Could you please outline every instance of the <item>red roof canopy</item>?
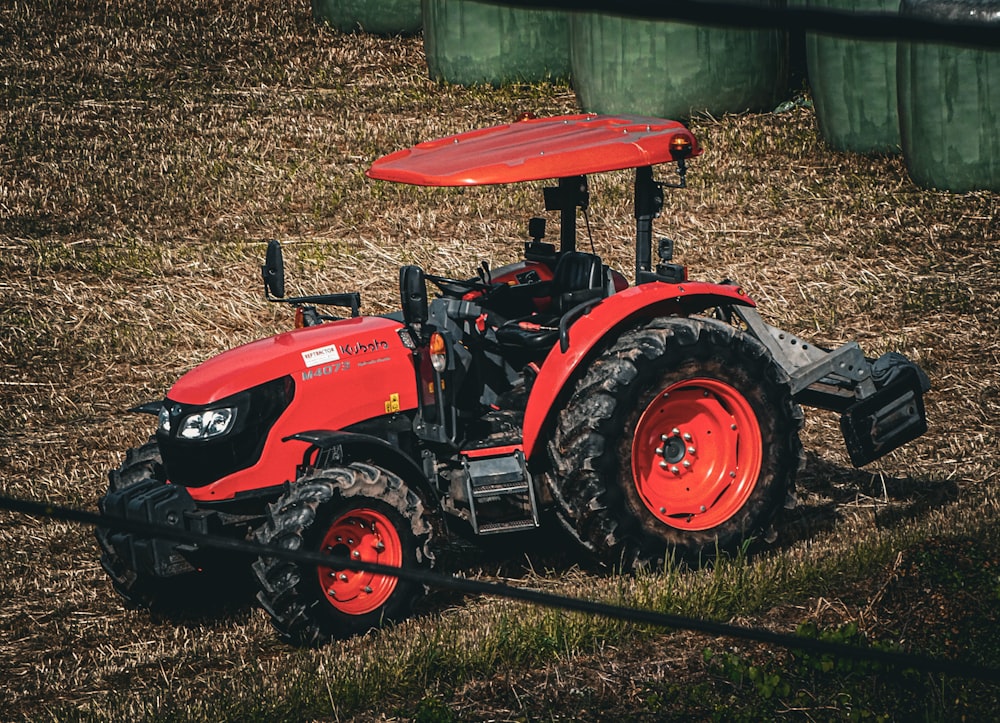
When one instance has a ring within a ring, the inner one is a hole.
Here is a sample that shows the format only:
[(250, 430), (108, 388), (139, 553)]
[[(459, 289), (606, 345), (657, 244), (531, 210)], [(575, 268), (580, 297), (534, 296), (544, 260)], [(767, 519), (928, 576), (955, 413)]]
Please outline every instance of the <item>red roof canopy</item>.
[(690, 140), (693, 156), (702, 153), (694, 137), (680, 122), (655, 118), (582, 114), (540, 119), (530, 119), (424, 142), (381, 158), (366, 172), (370, 178), (428, 186), (458, 186), (497, 184), (565, 177), (652, 165), (676, 160), (671, 152), (671, 140), (678, 135)]

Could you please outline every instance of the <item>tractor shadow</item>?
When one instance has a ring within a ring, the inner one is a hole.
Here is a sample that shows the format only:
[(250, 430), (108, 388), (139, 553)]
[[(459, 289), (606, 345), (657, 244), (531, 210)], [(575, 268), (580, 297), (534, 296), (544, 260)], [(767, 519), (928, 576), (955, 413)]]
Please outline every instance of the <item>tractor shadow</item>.
[[(576, 571), (598, 572), (592, 557), (569, 537), (554, 519), (545, 519), (539, 529), (514, 535), (477, 538), (451, 536), (435, 551), (436, 559), (433, 571), (443, 575), (452, 575), (519, 586), (542, 576), (558, 578)], [(151, 623), (196, 628), (206, 625), (224, 625), (249, 619), (258, 606), (256, 596), (258, 586), (249, 566), (253, 560), (248, 557), (211, 573), (193, 574), (171, 579), (158, 594), (148, 612)], [(413, 612), (416, 618), (434, 615), (449, 607), (460, 605), (473, 595), (432, 586), (418, 601)]]
[(251, 557), (233, 560), (223, 568), (171, 578), (158, 590), (154, 600), (148, 609), (150, 622), (196, 628), (203, 625), (246, 620), (257, 606), (256, 599), (257, 584), (250, 569)]
[[(759, 554), (784, 549), (833, 530), (850, 518), (867, 517), (876, 528), (891, 529), (910, 522), (934, 508), (956, 500), (959, 486), (951, 480), (905, 477), (888, 477), (831, 463), (808, 451), (805, 465), (797, 478), (797, 507), (783, 512), (776, 527), (778, 538), (772, 545), (758, 540), (746, 550), (750, 559)], [(591, 554), (578, 545), (555, 519), (546, 514), (539, 529), (508, 536), (480, 537), (449, 535), (436, 553), (435, 573), (536, 588), (539, 578), (556, 579), (584, 575), (605, 576), (619, 573), (599, 564)], [(193, 627), (248, 619), (256, 607), (256, 584), (247, 565), (235, 565), (223, 576), (195, 576), (186, 584), (179, 584), (150, 611), (151, 621)], [(416, 617), (433, 616), (448, 608), (461, 605), (471, 597), (465, 593), (431, 587), (413, 611)], [(234, 574), (238, 570), (245, 570), (246, 574)]]
[[(922, 477), (891, 477), (833, 463), (807, 451), (805, 465), (798, 475), (797, 486), (798, 504), (792, 509), (784, 510), (776, 525), (777, 539), (770, 543), (763, 539), (753, 541), (745, 550), (749, 561), (758, 555), (787, 548), (836, 529), (850, 519), (867, 518), (875, 528), (889, 530), (909, 523), (931, 510), (957, 500), (959, 489), (955, 481)], [(510, 537), (459, 539), (450, 546), (437, 570), (443, 573), (508, 583), (515, 586), (529, 584), (539, 576), (554, 578), (577, 574), (609, 576), (620, 572), (600, 565), (592, 555), (577, 544), (555, 519), (546, 518), (538, 530)], [(431, 589), (418, 614), (433, 614), (448, 606), (461, 604), (466, 594)], [(684, 560), (679, 563), (691, 570), (712, 562)]]
[[(452, 575), (515, 586), (529, 585), (540, 577), (559, 578), (582, 572), (601, 575), (601, 570), (591, 554), (574, 541), (555, 518), (543, 512), (540, 527), (534, 530), (506, 536), (482, 537), (454, 536), (437, 553), (435, 571), (445, 575)], [(470, 598), (468, 594), (442, 589), (431, 589), (419, 606), (419, 615), (432, 614)]]
[(821, 458), (813, 452), (807, 452), (805, 465), (798, 477), (796, 495), (798, 502), (794, 509), (785, 510), (776, 528), (779, 535), (776, 547), (784, 548), (834, 529), (848, 518), (866, 516), (876, 528), (891, 529), (914, 520), (936, 507), (942, 506), (957, 499), (959, 491), (956, 483), (950, 480), (909, 477), (889, 477), (859, 469), (837, 465)]
[(564, 573), (575, 568), (594, 566), (592, 556), (571, 538), (551, 514), (543, 513), (539, 528), (515, 534), (473, 538), (468, 535), (457, 535), (447, 542), (441, 553), (438, 569), (452, 573), (510, 579), (520, 579), (535, 575)]

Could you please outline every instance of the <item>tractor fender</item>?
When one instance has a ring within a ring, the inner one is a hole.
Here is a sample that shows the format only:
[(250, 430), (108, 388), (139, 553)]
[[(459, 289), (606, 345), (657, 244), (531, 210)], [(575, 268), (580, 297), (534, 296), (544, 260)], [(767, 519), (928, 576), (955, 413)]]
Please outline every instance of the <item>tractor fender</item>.
[(331, 461), (337, 464), (348, 464), (352, 462), (369, 462), (395, 474), (427, 495), (427, 501), (439, 502), (437, 493), (418, 464), (398, 447), (379, 437), (364, 433), (329, 430), (310, 430), (283, 437), (282, 442), (299, 441), (309, 444), (303, 456), (303, 467), (316, 466), (317, 453), (341, 448)]
[(628, 288), (602, 300), (574, 321), (569, 330), (569, 342), (565, 350), (557, 343), (546, 357), (534, 382), (526, 406), (523, 429), (523, 446), (527, 460), (544, 450), (540, 449), (546, 426), (550, 422), (559, 403), (570, 389), (566, 388), (585, 361), (592, 357), (605, 338), (617, 336), (616, 332), (645, 319), (672, 315), (685, 316), (717, 306), (736, 304), (750, 306), (757, 306), (737, 285), (702, 282), (686, 282), (679, 284), (652, 282)]

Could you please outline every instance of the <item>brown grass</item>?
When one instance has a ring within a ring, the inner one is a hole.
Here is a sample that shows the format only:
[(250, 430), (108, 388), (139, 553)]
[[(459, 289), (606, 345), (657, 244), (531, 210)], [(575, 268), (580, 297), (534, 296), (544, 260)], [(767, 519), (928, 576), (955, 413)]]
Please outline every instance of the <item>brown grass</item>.
[[(92, 507), (123, 450), (144, 440), (150, 427), (121, 410), (160, 395), (180, 373), (223, 349), (288, 326), (288, 314), (262, 300), (258, 269), (267, 237), (287, 243), (290, 284), (309, 292), (359, 289), (368, 313), (393, 307), (397, 265), (414, 262), (440, 273), (465, 274), (483, 257), (497, 265), (516, 256), (527, 218), (543, 210), (537, 188), (431, 190), (368, 182), (362, 172), (374, 158), (419, 140), (515, 118), (523, 110), (545, 115), (577, 110), (571, 89), (556, 85), (464, 89), (428, 81), (419, 40), (345, 35), (314, 25), (306, 4), (266, 0), (13, 1), (0, 8), (0, 472), (4, 493)], [(677, 238), (680, 255), (698, 279), (736, 279), (752, 293), (771, 322), (830, 345), (856, 338), (870, 355), (896, 348), (920, 362), (933, 378), (929, 435), (862, 471), (850, 468), (831, 415), (809, 413), (799, 507), (788, 516), (776, 553), (779, 560), (835, 559), (892, 534), (957, 529), (972, 535), (996, 522), (1000, 347), (995, 330), (1000, 304), (1000, 226), (996, 194), (953, 195), (920, 190), (908, 180), (901, 159), (831, 153), (817, 140), (811, 111), (801, 108), (784, 114), (695, 119), (692, 128), (708, 150), (692, 164), (689, 190), (670, 193), (658, 229)], [(426, 616), (390, 632), (317, 652), (294, 651), (276, 641), (262, 612), (251, 609), (180, 622), (122, 609), (99, 567), (89, 530), (1, 513), (0, 522), (0, 719), (156, 717), (246, 717), (253, 708), (212, 708), (220, 700), (299, 700), (301, 682), (375, 674), (372, 665), (399, 657), (400, 677), (467, 718), (551, 717), (572, 709), (611, 718), (641, 714), (645, 686), (673, 675), (702, 675), (696, 654), (707, 642), (674, 636), (634, 643), (614, 633), (516, 664), (501, 655), (497, 671), (468, 668), (453, 685), (426, 640), (451, 630), (456, 650), (495, 641), (495, 621), (529, 616), (495, 600), (465, 604), (439, 597)], [(610, 263), (631, 276), (629, 182), (621, 173), (592, 178), (594, 246)], [(835, 588), (787, 607), (753, 612), (755, 622), (787, 627), (821, 609), (856, 619), (888, 577), (857, 590)], [(333, 702), (325, 718), (413, 716), (415, 700), (378, 687), (375, 698)], [(603, 578), (558, 565), (532, 582), (566, 592), (602, 585)], [(893, 622), (871, 612), (873, 629)]]

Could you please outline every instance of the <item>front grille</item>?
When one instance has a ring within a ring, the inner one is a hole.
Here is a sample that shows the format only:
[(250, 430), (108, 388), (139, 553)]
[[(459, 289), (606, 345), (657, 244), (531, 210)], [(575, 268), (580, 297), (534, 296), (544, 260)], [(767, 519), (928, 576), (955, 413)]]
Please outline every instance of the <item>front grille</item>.
[(178, 424), (174, 424), (170, 434), (157, 433), (157, 440), (169, 482), (188, 487), (202, 487), (243, 469), (249, 468), (259, 461), (267, 437), (274, 424), (291, 402), (294, 394), (294, 382), (289, 375), (258, 386), (211, 405), (177, 405), (169, 399), (164, 403), (169, 407), (180, 406), (180, 412), (175, 416), (178, 421), (192, 413), (210, 407), (238, 406), (236, 425), (229, 433), (217, 439), (205, 440), (185, 440), (176, 436)]

